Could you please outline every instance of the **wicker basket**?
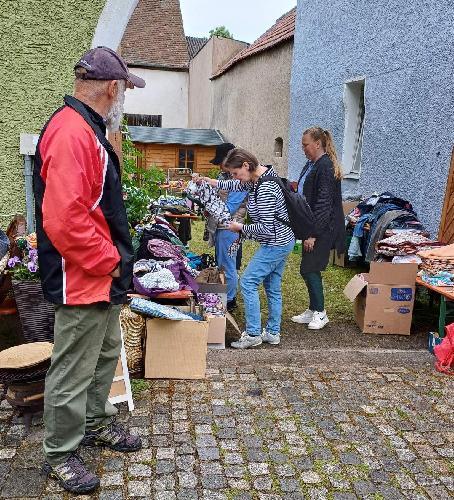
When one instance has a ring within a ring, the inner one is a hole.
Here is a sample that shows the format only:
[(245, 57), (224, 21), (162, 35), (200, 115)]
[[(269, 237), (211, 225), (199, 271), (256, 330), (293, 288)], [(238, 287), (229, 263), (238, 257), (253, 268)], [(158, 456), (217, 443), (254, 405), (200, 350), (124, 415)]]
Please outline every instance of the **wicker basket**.
[(26, 343), (33, 342), (41, 342), (46, 341), (53, 342), (54, 334), (54, 325), (55, 313), (53, 305), (45, 300), (42, 291), (41, 282), (37, 281), (17, 281), (13, 280), (12, 285), (22, 327), (23, 335)]

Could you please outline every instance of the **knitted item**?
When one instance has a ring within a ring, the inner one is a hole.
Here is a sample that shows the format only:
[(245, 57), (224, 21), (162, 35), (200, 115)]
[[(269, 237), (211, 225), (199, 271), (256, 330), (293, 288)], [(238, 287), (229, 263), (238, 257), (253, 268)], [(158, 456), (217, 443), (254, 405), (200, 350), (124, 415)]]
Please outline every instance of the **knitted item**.
[(138, 298), (133, 298), (130, 305), (131, 310), (138, 313), (146, 316), (166, 319), (173, 320), (193, 320), (192, 317), (182, 312), (175, 308), (165, 306), (149, 300)]

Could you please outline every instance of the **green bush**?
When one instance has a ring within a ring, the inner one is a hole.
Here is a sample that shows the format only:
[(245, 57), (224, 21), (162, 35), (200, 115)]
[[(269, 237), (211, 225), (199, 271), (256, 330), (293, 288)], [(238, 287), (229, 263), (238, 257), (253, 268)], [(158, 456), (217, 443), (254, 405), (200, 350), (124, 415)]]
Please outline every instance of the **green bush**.
[(210, 169), (207, 174), (207, 177), (214, 179), (217, 179), (220, 173), (220, 168), (218, 167), (214, 167)]
[(150, 213), (148, 207), (153, 200), (159, 197), (161, 193), (159, 185), (166, 181), (165, 171), (153, 165), (149, 168), (142, 168), (137, 165), (137, 159), (142, 156), (133, 143), (130, 137), (127, 125), (124, 122), (122, 129), (123, 174), (122, 183), (125, 204), (129, 223), (132, 228)]

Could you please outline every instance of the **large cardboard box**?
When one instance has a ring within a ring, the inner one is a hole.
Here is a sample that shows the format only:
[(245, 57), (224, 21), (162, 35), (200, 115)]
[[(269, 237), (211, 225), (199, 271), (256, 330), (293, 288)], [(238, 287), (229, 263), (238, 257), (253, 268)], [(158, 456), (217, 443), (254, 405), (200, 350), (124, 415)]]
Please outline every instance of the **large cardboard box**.
[[(217, 316), (209, 314), (204, 314), (201, 306), (196, 306), (194, 312), (200, 315), (203, 315), (205, 320), (209, 323), (208, 330), (207, 340), (208, 348), (213, 349), (225, 349), (226, 318), (225, 316)], [(179, 309), (184, 312), (190, 312), (192, 307), (188, 306), (179, 306)]]
[(354, 303), (354, 310), (356, 322), (364, 333), (410, 335), (413, 308), (415, 296), (415, 281), (418, 269), (418, 264), (396, 264), (380, 262), (371, 262), (369, 274), (355, 275), (344, 289), (345, 296)]
[(204, 379), (206, 371), (206, 360), (208, 331), (209, 323), (205, 321), (197, 321), (185, 320), (177, 321), (153, 318), (146, 321), (146, 328), (147, 332), (145, 358), (145, 378), (197, 379)]

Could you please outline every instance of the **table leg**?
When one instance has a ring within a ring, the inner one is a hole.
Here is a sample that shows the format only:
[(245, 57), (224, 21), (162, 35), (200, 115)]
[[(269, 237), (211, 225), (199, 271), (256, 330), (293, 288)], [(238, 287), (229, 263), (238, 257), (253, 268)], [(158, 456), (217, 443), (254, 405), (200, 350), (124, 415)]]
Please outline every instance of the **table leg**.
[(444, 337), (445, 333), (446, 311), (447, 308), (446, 303), (446, 299), (445, 297), (441, 295), (440, 297), (439, 318), (439, 337)]

